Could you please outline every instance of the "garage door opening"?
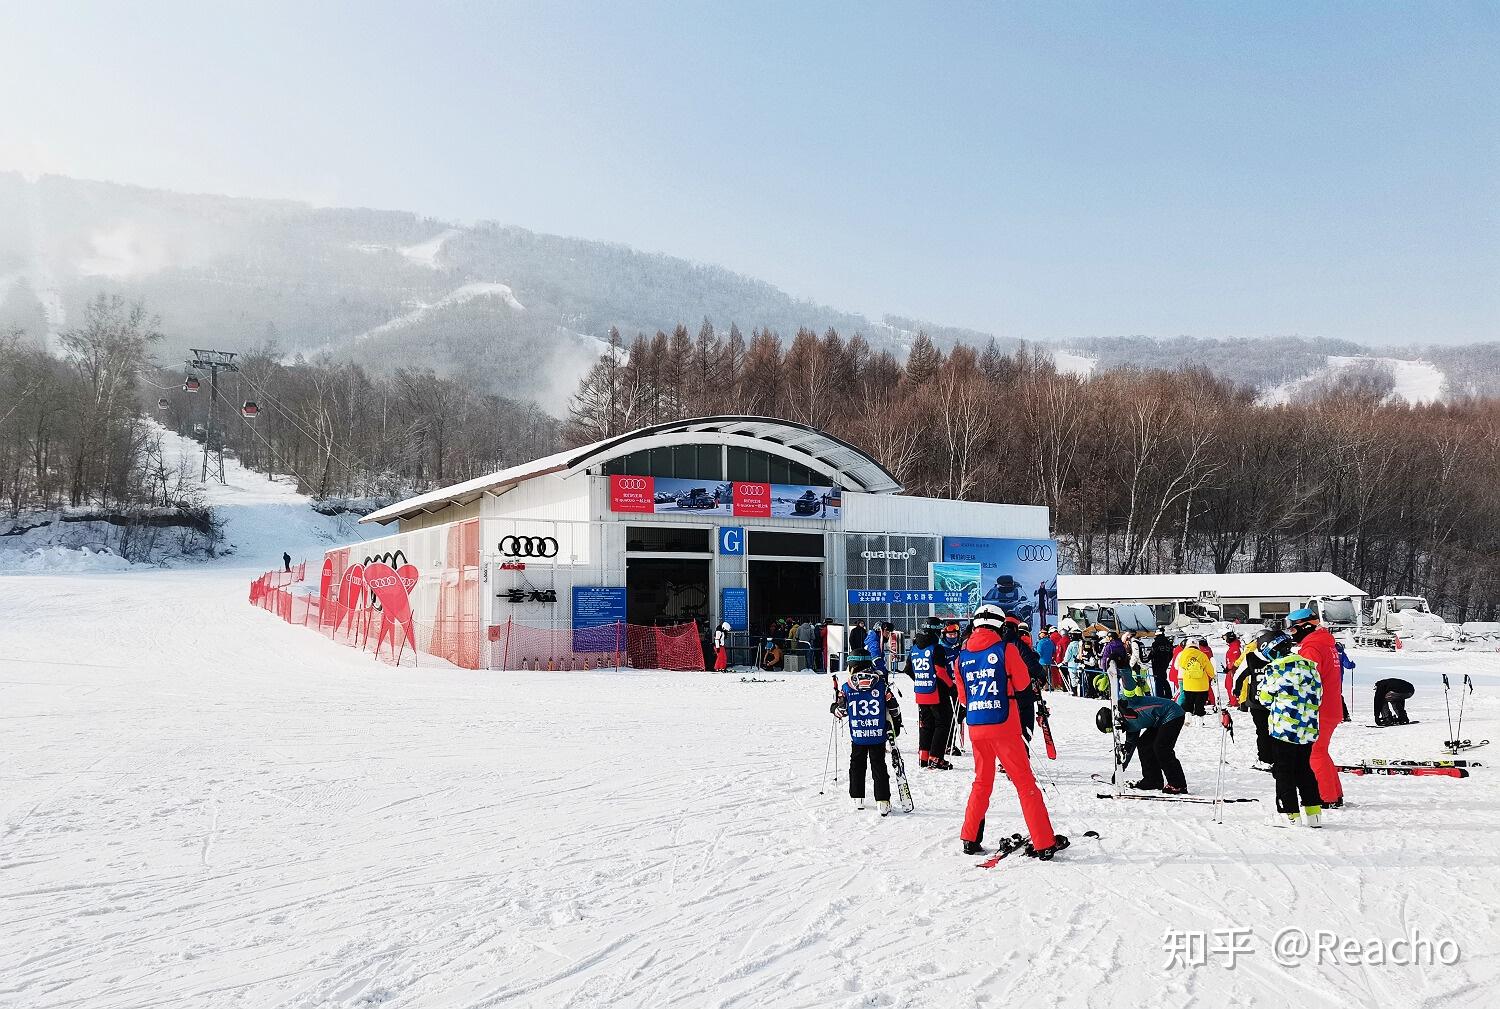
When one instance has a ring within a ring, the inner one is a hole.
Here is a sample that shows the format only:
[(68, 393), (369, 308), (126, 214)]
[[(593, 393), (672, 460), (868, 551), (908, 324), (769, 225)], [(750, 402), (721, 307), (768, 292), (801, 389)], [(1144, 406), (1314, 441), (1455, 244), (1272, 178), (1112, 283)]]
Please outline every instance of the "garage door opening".
[(752, 559), (749, 564), (748, 604), (750, 630), (763, 634), (773, 620), (784, 617), (793, 622), (822, 619), (822, 564), (818, 562)]
[(710, 564), (709, 560), (687, 559), (633, 558), (627, 560), (626, 573), (627, 621), (632, 624), (656, 626), (674, 625), (696, 620), (701, 631), (709, 626)]

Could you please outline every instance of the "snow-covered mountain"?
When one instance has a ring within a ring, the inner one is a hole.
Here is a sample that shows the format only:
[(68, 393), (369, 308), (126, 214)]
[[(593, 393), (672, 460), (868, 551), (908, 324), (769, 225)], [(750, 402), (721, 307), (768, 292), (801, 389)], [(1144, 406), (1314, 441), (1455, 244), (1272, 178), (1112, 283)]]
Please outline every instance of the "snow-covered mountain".
[[(396, 211), (312, 207), (298, 202), (187, 194), (50, 176), (33, 180), (0, 171), (0, 327), (18, 326), (43, 341), (71, 325), (87, 300), (103, 291), (141, 300), (162, 317), (167, 339), (157, 356), (169, 364), (193, 345), (248, 350), (273, 341), (284, 356), (328, 354), (384, 370), (413, 365), (473, 376), (499, 393), (534, 400), (557, 413), (615, 325), (626, 337), (684, 324), (695, 332), (705, 317), (717, 327), (769, 328), (788, 338), (800, 328), (863, 334), (874, 345), (903, 356), (920, 329), (940, 347), (997, 341), (1004, 351), (1020, 345), (1013, 337), (890, 315), (877, 319), (795, 298), (767, 283), (714, 266), (607, 243), (541, 234), (488, 222), (463, 225)], [(1500, 346), (1375, 351), (1346, 341), (1260, 336), (1243, 340), (1125, 337), (1056, 342), (1051, 348), (1060, 369), (1082, 374), (1122, 367), (1203, 367), (1262, 391), (1268, 401), (1312, 393), (1326, 380), (1382, 381), (1390, 368), (1392, 394), (1415, 402), (1434, 399), (1450, 386), (1461, 393), (1500, 391)]]

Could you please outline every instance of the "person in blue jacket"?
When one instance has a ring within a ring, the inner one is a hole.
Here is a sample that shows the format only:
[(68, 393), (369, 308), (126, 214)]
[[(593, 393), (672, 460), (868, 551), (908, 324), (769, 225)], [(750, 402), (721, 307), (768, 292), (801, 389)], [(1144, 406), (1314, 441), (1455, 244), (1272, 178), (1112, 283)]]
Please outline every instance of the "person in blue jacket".
[(888, 621), (877, 623), (867, 631), (864, 643), (864, 651), (871, 657), (875, 670), (883, 674), (887, 673), (886, 652), (886, 643), (893, 628), (892, 624)]
[(1140, 757), (1142, 778), (1130, 785), (1134, 789), (1176, 794), (1186, 793), (1187, 788), (1183, 768), (1175, 753), (1175, 746), (1184, 722), (1184, 708), (1172, 700), (1148, 694), (1140, 696), (1118, 699), (1118, 710), (1125, 724), (1128, 743), (1133, 743)]
[(851, 741), (849, 776), (849, 793), (857, 809), (865, 809), (865, 779), (867, 766), (873, 778), (874, 796), (881, 816), (888, 815), (890, 807), (890, 783), (885, 754), (887, 739), (893, 740), (900, 733), (902, 721), (899, 705), (884, 676), (875, 670), (870, 655), (852, 651), (847, 657), (850, 678), (839, 688), (839, 695), (829, 708), (837, 718), (847, 718)]
[(1045, 688), (1050, 689), (1052, 685), (1052, 668), (1054, 661), (1056, 644), (1044, 631), (1036, 641), (1035, 650), (1037, 658), (1045, 673)]

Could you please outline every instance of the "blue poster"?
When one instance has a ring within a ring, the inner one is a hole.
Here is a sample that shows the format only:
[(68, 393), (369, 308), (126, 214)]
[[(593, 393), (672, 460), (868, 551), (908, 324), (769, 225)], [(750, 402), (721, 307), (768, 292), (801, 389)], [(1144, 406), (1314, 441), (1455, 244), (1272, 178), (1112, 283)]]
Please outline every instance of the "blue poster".
[(718, 554), (723, 555), (743, 555), (745, 551), (745, 531), (743, 527), (726, 527), (718, 528)]
[(748, 631), (748, 593), (746, 588), (724, 587), (721, 591), (721, 619), (729, 624), (732, 631)]
[(849, 606), (894, 605), (914, 605), (955, 606), (963, 604), (969, 597), (968, 591), (918, 590), (904, 590), (888, 589), (848, 589), (847, 597)]
[(996, 539), (976, 537), (944, 537), (943, 542), (943, 561), (980, 565), (980, 602), (997, 605), (1036, 629), (1057, 621), (1057, 544), (1049, 539)]
[(572, 621), (573, 625), (573, 650), (580, 653), (624, 651), (624, 626), (626, 619), (626, 587), (574, 586), (573, 591)]
[(722, 481), (656, 477), (653, 481), (654, 506), (656, 513), (679, 514), (719, 515), (728, 516), (732, 514), (733, 498), (732, 483)]

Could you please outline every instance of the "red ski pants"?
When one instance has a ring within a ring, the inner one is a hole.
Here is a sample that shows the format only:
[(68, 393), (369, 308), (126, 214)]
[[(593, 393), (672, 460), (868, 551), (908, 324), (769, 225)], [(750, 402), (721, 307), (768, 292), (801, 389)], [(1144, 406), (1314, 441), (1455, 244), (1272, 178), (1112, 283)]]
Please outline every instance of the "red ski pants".
[(975, 775), (966, 809), (960, 838), (967, 840), (979, 840), (980, 823), (985, 819), (994, 787), (997, 760), (1002, 762), (1017, 795), (1032, 844), (1038, 849), (1052, 846), (1054, 834), (1041, 791), (1036, 782), (1017, 718), (1010, 721), (996, 725), (974, 725), (969, 727), (969, 745), (975, 761)]
[(1310, 765), (1317, 779), (1320, 795), (1325, 804), (1342, 800), (1343, 794), (1340, 775), (1330, 753), (1331, 738), (1336, 728), (1341, 724), (1342, 718), (1341, 704), (1330, 707), (1325, 705), (1319, 715), (1319, 732), (1310, 757)]

